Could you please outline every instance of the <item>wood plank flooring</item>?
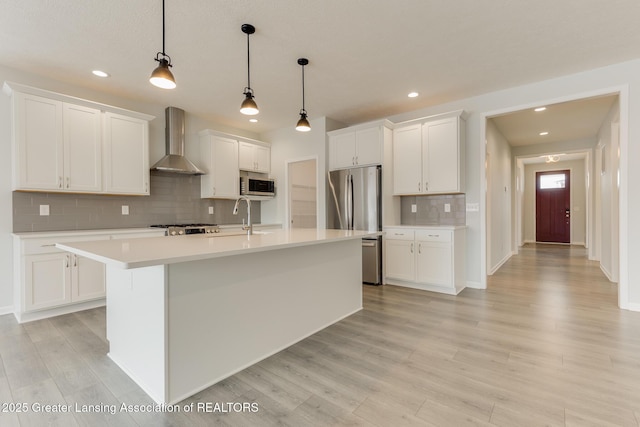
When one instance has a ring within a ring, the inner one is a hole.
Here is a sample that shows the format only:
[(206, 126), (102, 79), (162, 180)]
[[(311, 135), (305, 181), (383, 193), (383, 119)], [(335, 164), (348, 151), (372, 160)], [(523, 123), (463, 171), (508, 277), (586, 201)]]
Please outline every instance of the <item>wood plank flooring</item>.
[[(465, 426), (639, 426), (640, 416), (640, 314), (617, 309), (617, 286), (607, 281), (596, 263), (588, 261), (584, 249), (551, 245), (527, 245), (491, 278), (487, 291), (467, 289), (456, 297), (392, 286), (364, 287), (364, 310), (180, 403), (180, 407), (210, 403), (212, 412), (201, 411), (168, 413), (120, 412), (120, 405), (149, 405), (153, 403), (106, 355), (105, 312), (103, 308), (20, 325), (10, 316), (0, 316), (0, 403), (27, 403), (28, 413), (0, 412), (0, 426), (80, 425), (147, 426)], [(34, 412), (32, 403), (72, 405), (72, 413)], [(254, 403), (257, 411), (238, 411), (232, 404)], [(76, 404), (94, 411), (74, 411)]]

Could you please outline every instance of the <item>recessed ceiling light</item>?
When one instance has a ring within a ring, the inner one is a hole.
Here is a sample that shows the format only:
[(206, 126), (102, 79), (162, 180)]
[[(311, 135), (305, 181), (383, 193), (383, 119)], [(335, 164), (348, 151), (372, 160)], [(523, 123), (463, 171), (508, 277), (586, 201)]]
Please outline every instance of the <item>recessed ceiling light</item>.
[(99, 70), (93, 70), (92, 73), (96, 76), (104, 78), (109, 77), (109, 74), (103, 71)]
[(258, 119), (253, 118), (248, 120), (253, 123), (257, 123), (258, 121)]
[(418, 92), (412, 92), (408, 94), (408, 97), (413, 98), (420, 96)]
[(547, 131), (543, 131), (545, 132), (540, 132), (539, 135), (541, 136), (545, 136), (549, 134), (549, 132)]
[(546, 107), (537, 107), (539, 108), (535, 108), (534, 111), (537, 112), (545, 111), (546, 109)]

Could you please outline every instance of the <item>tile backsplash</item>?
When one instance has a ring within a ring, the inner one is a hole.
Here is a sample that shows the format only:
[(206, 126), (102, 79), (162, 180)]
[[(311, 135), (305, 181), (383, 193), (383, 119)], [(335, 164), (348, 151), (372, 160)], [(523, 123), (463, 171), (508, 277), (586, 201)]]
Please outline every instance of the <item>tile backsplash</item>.
[[(401, 225), (466, 225), (466, 201), (465, 194), (453, 194), (449, 195), (411, 196), (401, 196)], [(445, 204), (449, 204), (450, 212), (445, 212)], [(412, 205), (416, 206), (416, 213), (412, 212)]]
[[(154, 172), (151, 176), (151, 196), (117, 196), (107, 195), (28, 192), (13, 192), (13, 232), (50, 231), (143, 227), (153, 224), (196, 223), (239, 224), (246, 218), (247, 207), (245, 202), (241, 202), (238, 215), (231, 215), (235, 200), (200, 199), (200, 178), (196, 176), (188, 176)], [(260, 203), (255, 201), (251, 203), (253, 223), (259, 223), (261, 218)], [(49, 216), (40, 216), (40, 205), (49, 205)], [(122, 206), (129, 206), (129, 215), (122, 215)], [(214, 207), (214, 215), (209, 214), (209, 207)]]

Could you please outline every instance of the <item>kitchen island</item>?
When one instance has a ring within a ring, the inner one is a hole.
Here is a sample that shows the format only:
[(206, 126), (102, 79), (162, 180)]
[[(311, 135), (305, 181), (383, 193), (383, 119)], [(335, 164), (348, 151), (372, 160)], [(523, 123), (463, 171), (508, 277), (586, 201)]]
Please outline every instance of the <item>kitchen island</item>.
[(310, 229), (261, 231), (251, 235), (160, 237), (56, 244), (58, 248), (107, 264), (107, 336), (110, 346), (109, 356), (146, 392), (158, 403), (176, 403), (334, 323), (362, 308), (361, 238), (380, 234), (361, 231)]

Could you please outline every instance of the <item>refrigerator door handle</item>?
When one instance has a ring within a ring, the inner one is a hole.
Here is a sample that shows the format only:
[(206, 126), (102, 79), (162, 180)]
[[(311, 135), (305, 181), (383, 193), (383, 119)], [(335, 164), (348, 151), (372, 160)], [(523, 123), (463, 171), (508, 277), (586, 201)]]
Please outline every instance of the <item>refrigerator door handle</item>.
[(346, 193), (347, 199), (347, 203), (346, 203), (348, 219), (347, 220), (348, 226), (347, 224), (347, 229), (352, 230), (354, 225), (354, 205), (353, 176), (349, 173), (347, 176), (347, 189)]

